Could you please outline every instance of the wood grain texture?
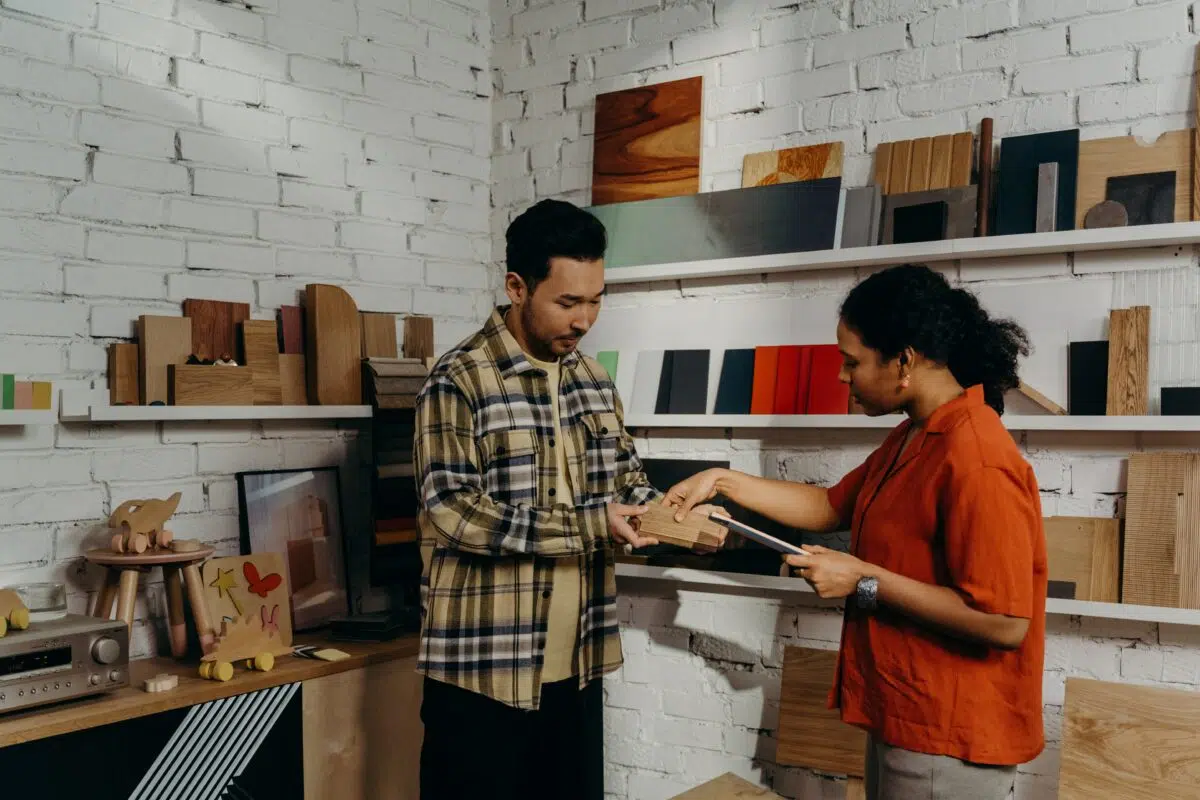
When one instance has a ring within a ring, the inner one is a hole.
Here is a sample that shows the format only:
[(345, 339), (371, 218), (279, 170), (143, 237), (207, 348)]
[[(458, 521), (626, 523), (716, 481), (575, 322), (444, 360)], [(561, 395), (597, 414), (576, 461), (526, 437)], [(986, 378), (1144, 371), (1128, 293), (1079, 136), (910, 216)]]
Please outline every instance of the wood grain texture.
[(827, 698), (833, 682), (837, 656), (836, 651), (815, 650), (790, 646), (785, 648), (781, 693), (776, 762), (780, 765), (806, 767), (831, 773), (863, 777), (865, 764), (866, 736), (864, 731), (842, 722), (838, 710), (827, 708)]
[(1016, 389), (1019, 393), (1053, 415), (1067, 415), (1067, 410), (1047, 397), (1035, 388), (1021, 381)]
[(280, 345), (279, 352), (289, 354), (303, 354), (305, 350), (305, 325), (303, 309), (299, 306), (281, 306), (278, 312), (278, 321), (280, 328)]
[(304, 354), (282, 353), (279, 356), (279, 367), (281, 398), (281, 405), (308, 405), (307, 397), (306, 360)]
[(242, 364), (242, 355), (238, 348), (238, 325), (249, 318), (249, 304), (196, 299), (187, 299), (183, 301), (183, 315), (192, 320), (192, 339), (193, 353), (203, 360), (214, 360), (228, 356)]
[(254, 405), (255, 390), (252, 370), (248, 367), (237, 367), (214, 365), (170, 365), (168, 369), (170, 384), (170, 404), (181, 406), (215, 406), (222, 405), (241, 406)]
[(139, 345), (135, 343), (114, 343), (109, 346), (107, 375), (108, 381), (110, 405), (139, 405)]
[(908, 191), (908, 180), (911, 167), (913, 140), (907, 140), (893, 143), (892, 154), (887, 187), (887, 194), (904, 193)]
[(1150, 798), (1200, 798), (1200, 761), (1195, 754), (1195, 743), (1200, 736), (1200, 694), (1190, 691), (1114, 683), (1071, 677), (1066, 682), (1063, 731), (1058, 797), (1062, 800), (1143, 800)]
[(951, 188), (951, 171), (953, 156), (953, 135), (948, 134), (933, 137), (931, 156), (930, 189)]
[(1106, 411), (1107, 415), (1144, 415), (1148, 414), (1149, 394), (1149, 360), (1150, 306), (1136, 306), (1126, 309), (1113, 309), (1110, 314)]
[(1189, 489), (1191, 472), (1200, 468), (1200, 452), (1157, 452), (1153, 453), (1133, 453), (1129, 455), (1125, 515), (1125, 525), (1122, 549), (1121, 602), (1162, 607), (1180, 607), (1180, 575), (1176, 571), (1177, 564), (1176, 551), (1180, 526), (1188, 524), (1181, 517), (1180, 495)]
[(1183, 480), (1183, 490), (1177, 498), (1177, 511), (1174, 550), (1174, 572), (1179, 582), (1179, 606), (1183, 608), (1200, 608), (1200, 460), (1193, 460), (1188, 463)]
[(907, 188), (908, 192), (924, 191), (929, 190), (932, 156), (932, 139), (928, 138), (913, 140), (910, 169)]
[(411, 659), (391, 661), (306, 681), (302, 693), (304, 800), (374, 800), (378, 798), (419, 800), (420, 747), (423, 731), (420, 715), (423, 681)]
[(1107, 199), (1106, 184), (1108, 178), (1171, 171), (1176, 172), (1174, 221), (1178, 222), (1191, 220), (1194, 190), (1192, 184), (1192, 130), (1181, 130), (1164, 133), (1154, 143), (1146, 144), (1131, 136), (1079, 141), (1076, 210), (1076, 228), (1085, 228), (1085, 216), (1093, 207)]
[(1193, 98), (1191, 164), (1191, 187), (1192, 197), (1191, 220), (1200, 220), (1200, 45), (1196, 51), (1193, 79)]
[(362, 332), (362, 357), (372, 357), (395, 358), (399, 355), (395, 315), (390, 313), (368, 312), (360, 312)]
[(867, 800), (864, 780), (858, 778), (852, 777), (848, 779), (845, 800)]
[(726, 773), (681, 794), (673, 796), (670, 800), (784, 800), (781, 796), (768, 789), (756, 785), (732, 773)]
[(880, 186), (884, 195), (970, 186), (974, 136), (969, 131), (957, 134), (952, 134), (879, 144), (876, 155), (875, 183)]
[(138, 346), (140, 399), (143, 406), (156, 402), (168, 403), (171, 388), (167, 366), (184, 363), (193, 351), (193, 322), (185, 317), (142, 315), (138, 321)]
[(950, 187), (956, 187), (970, 185), (973, 162), (973, 155), (974, 135), (970, 132), (961, 132), (953, 135), (952, 140), (952, 149), (950, 173)]
[(306, 368), (310, 403), (316, 405), (359, 405), (362, 401), (361, 350), (361, 334), (358, 310), (353, 298), (340, 287), (324, 284), (308, 284), (305, 293), (306, 300), (305, 317), (307, 329)]
[(1050, 580), (1073, 582), (1076, 590), (1074, 600), (1119, 603), (1120, 535), (1120, 520), (1112, 518), (1074, 517), (1054, 516), (1043, 520), (1046, 539)]
[(875, 185), (879, 186), (882, 193), (886, 193), (890, 171), (890, 164), (892, 143), (888, 142), (883, 142), (877, 146), (875, 154), (875, 168), (873, 181)]
[(993, 164), (993, 142), (994, 122), (993, 118), (987, 117), (981, 121), (980, 131), (978, 193), (979, 197), (977, 204), (978, 221), (977, 236), (988, 236), (990, 229), (991, 197)]
[(282, 397), (277, 324), (274, 320), (246, 320), (241, 325), (242, 347), (246, 366), (251, 370), (253, 389), (253, 405), (279, 405), (283, 403)]
[(839, 141), (802, 147), (748, 154), (743, 158), (742, 187), (762, 186), (780, 183), (842, 176), (844, 144)]
[(423, 360), (434, 356), (434, 322), (432, 318), (427, 316), (411, 315), (404, 318), (403, 349), (403, 357)]
[(699, 192), (703, 82), (700, 76), (597, 95), (596, 101), (592, 194), (593, 205), (693, 194)]
[(640, 517), (640, 534), (655, 538), (662, 544), (668, 544), (691, 548), (715, 549), (724, 538), (725, 529), (698, 512), (690, 512), (683, 522), (675, 522), (673, 510), (659, 503), (651, 503), (644, 514)]
[[(204, 562), (200, 567), (205, 601), (215, 629), (220, 633), (224, 623), (249, 615), (260, 622), (258, 628), (262, 634), (264, 617), (277, 625), (278, 630), (270, 640), (271, 649), (292, 647), (293, 633), (290, 593), (285, 555), (279, 552), (261, 552), (257, 554), (214, 558)], [(216, 653), (221, 649), (219, 640)]]

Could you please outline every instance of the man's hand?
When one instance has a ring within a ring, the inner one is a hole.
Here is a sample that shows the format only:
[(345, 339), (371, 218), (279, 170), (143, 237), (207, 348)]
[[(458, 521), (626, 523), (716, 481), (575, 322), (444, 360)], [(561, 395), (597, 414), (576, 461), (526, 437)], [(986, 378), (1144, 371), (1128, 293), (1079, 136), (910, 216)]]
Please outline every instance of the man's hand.
[(788, 555), (784, 558), (794, 572), (807, 581), (821, 598), (829, 599), (844, 598), (856, 592), (858, 581), (868, 574), (868, 564), (847, 553), (831, 550), (818, 545), (805, 545), (806, 555)]
[(675, 521), (681, 521), (686, 517), (687, 513), (699, 504), (713, 498), (717, 493), (717, 481), (727, 471), (722, 468), (713, 468), (701, 472), (674, 485), (666, 493), (663, 499), (663, 503), (676, 508)]
[(646, 512), (648, 506), (638, 506), (610, 503), (607, 507), (607, 514), (610, 533), (617, 543), (625, 545), (626, 553), (635, 548), (658, 544), (657, 540), (652, 537), (641, 537), (637, 530), (638, 517)]

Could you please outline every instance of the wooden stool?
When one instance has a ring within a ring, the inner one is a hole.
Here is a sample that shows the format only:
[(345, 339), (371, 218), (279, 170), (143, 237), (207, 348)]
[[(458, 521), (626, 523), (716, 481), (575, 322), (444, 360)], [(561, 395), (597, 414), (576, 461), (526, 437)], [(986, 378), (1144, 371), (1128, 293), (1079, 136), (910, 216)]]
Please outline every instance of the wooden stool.
[(155, 566), (163, 567), (167, 598), (167, 614), (172, 656), (176, 658), (185, 656), (187, 648), (186, 625), (183, 591), (185, 586), (203, 652), (207, 653), (215, 642), (215, 633), (205, 601), (199, 564), (213, 554), (214, 548), (205, 546), (200, 549), (180, 552), (167, 549), (141, 553), (118, 553), (108, 549), (90, 550), (85, 555), (88, 561), (107, 568), (104, 582), (99, 592), (92, 616), (105, 619), (111, 618), (114, 599), (117, 617), (132, 627), (139, 575)]

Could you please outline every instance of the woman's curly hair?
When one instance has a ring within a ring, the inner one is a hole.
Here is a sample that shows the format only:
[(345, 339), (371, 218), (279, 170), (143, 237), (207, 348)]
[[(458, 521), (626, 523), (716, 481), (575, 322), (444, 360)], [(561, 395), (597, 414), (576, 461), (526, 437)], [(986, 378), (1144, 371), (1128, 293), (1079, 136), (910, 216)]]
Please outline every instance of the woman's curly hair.
[(1017, 357), (1028, 355), (1030, 350), (1027, 332), (1013, 320), (990, 318), (974, 295), (966, 290), (952, 287), (943, 275), (923, 265), (906, 264), (885, 269), (870, 276), (855, 286), (843, 301), (840, 311), (841, 319), (859, 335), (865, 345), (879, 352), (885, 361), (893, 359), (908, 347), (936, 363), (946, 366), (959, 384), (965, 387), (981, 384), (988, 404), (999, 414), (1004, 414), (1004, 393), (1019, 386)]

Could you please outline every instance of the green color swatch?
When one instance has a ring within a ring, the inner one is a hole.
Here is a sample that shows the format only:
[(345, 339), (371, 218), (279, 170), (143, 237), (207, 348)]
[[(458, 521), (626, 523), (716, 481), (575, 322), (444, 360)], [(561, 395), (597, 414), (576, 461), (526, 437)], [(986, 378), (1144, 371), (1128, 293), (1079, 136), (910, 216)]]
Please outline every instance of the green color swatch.
[(11, 374), (0, 375), (0, 408), (7, 410), (12, 410), (15, 406), (15, 376)]

